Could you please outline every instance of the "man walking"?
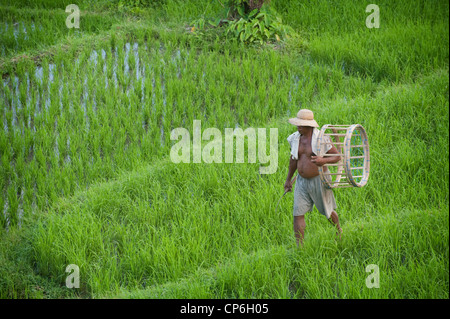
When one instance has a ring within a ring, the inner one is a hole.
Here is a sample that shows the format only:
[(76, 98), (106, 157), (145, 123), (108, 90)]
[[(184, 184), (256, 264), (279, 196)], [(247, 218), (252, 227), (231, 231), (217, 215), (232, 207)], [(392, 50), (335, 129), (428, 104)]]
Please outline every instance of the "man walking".
[[(306, 109), (302, 109), (297, 113), (297, 117), (289, 119), (290, 124), (297, 126), (297, 132), (290, 135), (287, 139), (290, 144), (291, 150), (288, 175), (284, 187), (286, 191), (291, 191), (293, 183), (292, 177), (297, 169), (298, 173), (294, 193), (294, 204), (293, 208), (294, 222), (294, 231), (297, 243), (303, 245), (304, 232), (306, 226), (304, 216), (306, 212), (312, 211), (314, 204), (318, 210), (322, 214), (337, 228), (339, 237), (342, 231), (336, 211), (336, 204), (333, 191), (325, 187), (322, 182), (319, 175), (318, 167), (328, 163), (337, 163), (340, 159), (340, 155), (323, 157), (316, 156), (315, 151), (318, 143), (317, 139), (319, 134), (318, 124), (314, 119), (314, 115), (312, 111)], [(338, 154), (337, 149), (330, 143), (330, 139), (328, 138), (323, 146), (322, 152), (328, 154)]]

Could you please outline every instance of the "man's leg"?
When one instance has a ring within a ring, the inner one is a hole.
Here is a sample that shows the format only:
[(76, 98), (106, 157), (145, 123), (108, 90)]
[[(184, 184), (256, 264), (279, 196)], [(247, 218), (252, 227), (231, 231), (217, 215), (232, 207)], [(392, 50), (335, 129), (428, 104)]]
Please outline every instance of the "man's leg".
[(339, 236), (339, 240), (341, 237), (342, 229), (341, 229), (338, 216), (336, 212), (336, 211), (333, 210), (331, 214), (330, 213), (330, 218), (328, 219), (337, 229), (337, 235)]
[[(337, 234), (340, 238), (342, 231), (340, 225), (338, 216), (336, 212), (337, 207), (332, 189), (327, 189), (321, 181), (319, 176), (316, 176), (313, 181), (315, 185), (314, 191), (310, 193), (319, 212), (326, 216), (329, 222), (337, 228)], [(328, 213), (331, 211), (330, 215)]]
[(313, 203), (312, 199), (308, 193), (307, 186), (308, 180), (304, 179), (299, 175), (297, 175), (297, 181), (295, 186), (294, 195), (294, 205), (293, 209), (294, 223), (294, 232), (297, 242), (297, 246), (299, 246), (299, 243), (303, 245), (304, 231), (306, 226), (304, 216), (306, 213), (312, 211), (313, 207)]
[(303, 246), (304, 231), (306, 227), (305, 218), (304, 220), (304, 215), (300, 215), (302, 216), (294, 216), (294, 231), (297, 243), (297, 246), (299, 246), (299, 243)]

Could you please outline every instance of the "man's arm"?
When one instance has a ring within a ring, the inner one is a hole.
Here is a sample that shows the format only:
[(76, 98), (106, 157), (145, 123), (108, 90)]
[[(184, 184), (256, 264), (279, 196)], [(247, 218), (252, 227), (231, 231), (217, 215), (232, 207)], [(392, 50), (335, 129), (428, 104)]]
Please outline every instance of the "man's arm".
[[(311, 162), (317, 165), (318, 166), (323, 166), (324, 164), (331, 163), (336, 163), (340, 161), (341, 157), (342, 156), (336, 155), (338, 156), (329, 156), (323, 157), (315, 156), (311, 156)], [(326, 154), (339, 154), (336, 148), (336, 147), (333, 146)]]
[(287, 191), (291, 191), (292, 187), (292, 182), (291, 180), (297, 168), (297, 160), (293, 159), (291, 154), (290, 159), (288, 173), (286, 181), (284, 186), (285, 192)]

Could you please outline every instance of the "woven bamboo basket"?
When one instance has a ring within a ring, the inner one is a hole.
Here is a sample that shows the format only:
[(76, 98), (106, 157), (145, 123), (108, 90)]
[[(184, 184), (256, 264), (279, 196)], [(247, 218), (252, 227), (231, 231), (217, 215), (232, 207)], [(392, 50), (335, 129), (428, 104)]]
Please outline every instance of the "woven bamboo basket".
[[(318, 139), (316, 154), (323, 157), (340, 155), (341, 159), (339, 162), (332, 164), (326, 164), (318, 168), (320, 177), (325, 186), (329, 188), (362, 187), (368, 182), (370, 167), (370, 158), (368, 138), (365, 130), (360, 124), (346, 125), (333, 125), (327, 124), (322, 127)], [(338, 154), (324, 154), (325, 144), (332, 144), (338, 150)]]

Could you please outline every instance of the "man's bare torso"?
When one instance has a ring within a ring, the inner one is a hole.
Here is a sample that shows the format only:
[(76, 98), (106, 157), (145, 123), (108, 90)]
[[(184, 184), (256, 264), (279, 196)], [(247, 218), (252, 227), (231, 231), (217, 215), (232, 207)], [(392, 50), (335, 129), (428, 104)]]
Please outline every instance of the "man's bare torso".
[(318, 169), (317, 165), (311, 162), (311, 156), (317, 155), (312, 152), (311, 141), (311, 137), (306, 136), (302, 135), (300, 137), (298, 151), (297, 170), (300, 175), (304, 178), (312, 178), (319, 175)]

